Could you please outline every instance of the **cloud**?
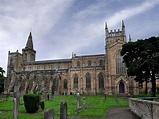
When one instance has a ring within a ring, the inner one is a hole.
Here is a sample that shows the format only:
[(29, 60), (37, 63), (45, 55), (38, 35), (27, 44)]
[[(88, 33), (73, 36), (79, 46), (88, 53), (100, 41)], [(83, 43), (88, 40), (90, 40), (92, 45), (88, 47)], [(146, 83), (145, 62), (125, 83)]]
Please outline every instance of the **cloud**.
[[(134, 6), (134, 5), (123, 8), (118, 11), (114, 12), (111, 16), (104, 17), (100, 16), (99, 15), (100, 14), (95, 11), (99, 11), (98, 12), (103, 10), (104, 9), (102, 8), (107, 6), (107, 2), (103, 3), (91, 4), (90, 6), (86, 7), (80, 11), (78, 12), (72, 17), (75, 22), (71, 22), (74, 24), (72, 24), (73, 30), (71, 30), (71, 33), (67, 31), (61, 37), (58, 37), (58, 39), (62, 39), (63, 36), (65, 36), (63, 41), (62, 48), (65, 49), (67, 49), (67, 51), (64, 50), (66, 52), (58, 52), (58, 50), (60, 51), (63, 49), (58, 48), (57, 49), (55, 54), (56, 54), (60, 57), (61, 55), (61, 57), (65, 54), (70, 54), (71, 51), (79, 53), (83, 52), (83, 50), (87, 51), (86, 50), (88, 47), (91, 48), (93, 48), (88, 50), (96, 51), (94, 50), (91, 49), (98, 48), (92, 45), (96, 45), (94, 44), (101, 42), (103, 43), (104, 35), (104, 21), (107, 21), (110, 29), (111, 29), (115, 26), (120, 22), (121, 25), (121, 19), (125, 20), (129, 19), (139, 14), (144, 13), (149, 10), (156, 6), (159, 2), (159, 1), (155, 0), (157, 1), (146, 1)], [(93, 21), (92, 19), (90, 23), (90, 16), (94, 16), (94, 17)], [(104, 51), (104, 44), (103, 46), (103, 50), (101, 47), (100, 50)], [(64, 44), (68, 44), (69, 41), (69, 48), (67, 45), (63, 45)], [(101, 52), (98, 50), (98, 51), (96, 50), (97, 52)], [(97, 17), (98, 16), (98, 18), (95, 18), (95, 17)]]
[[(145, 12), (153, 8), (157, 3), (158, 5), (158, 1), (150, 2), (152, 1), (146, 1), (139, 4), (134, 6), (134, 5), (126, 7), (121, 9), (110, 16), (105, 17), (99, 16), (99, 12), (101, 12), (105, 6), (106, 7), (109, 3), (103, 3), (101, 2), (88, 5), (90, 6), (85, 6), (84, 8), (73, 14), (73, 16), (69, 19), (71, 20), (71, 24), (64, 25), (61, 32), (61, 28), (59, 31), (61, 35), (58, 34), (53, 36), (56, 41), (52, 40), (54, 44), (48, 44), (48, 46), (50, 46), (51, 51), (50, 53), (48, 49), (48, 57), (52, 59), (57, 58), (70, 57), (72, 52), (79, 54), (83, 52), (88, 53), (98, 52), (102, 53), (104, 52), (104, 34), (104, 21), (107, 21), (109, 25), (110, 30), (111, 29), (119, 23), (122, 19), (126, 20), (137, 15)], [(100, 42), (103, 46), (103, 47), (97, 48), (96, 45)], [(90, 22), (90, 16), (93, 17)], [(42, 56), (39, 56), (40, 59), (42, 59)]]
[(142, 3), (135, 6), (133, 6), (126, 8), (114, 13), (112, 16), (105, 20), (109, 23), (110, 23), (109, 26), (111, 28), (113, 27), (122, 20), (130, 19), (130, 18), (135, 16), (136, 15), (140, 14), (149, 10), (156, 6), (158, 3), (159, 5), (159, 0), (155, 0), (151, 1), (150, 0), (146, 0), (146, 1)]
[[(74, 19), (80, 20), (85, 19), (89, 19), (89, 20), (93, 18), (95, 18), (93, 20), (97, 19), (97, 16), (99, 16), (99, 14), (103, 13), (104, 11), (101, 10), (103, 9), (108, 5), (109, 5), (110, 2), (109, 1), (101, 0), (99, 1), (98, 1), (94, 3), (91, 4), (91, 3), (87, 6), (86, 6), (82, 9), (80, 9), (80, 11), (76, 13), (75, 13), (74, 17), (76, 18)], [(106, 13), (106, 10), (105, 12)]]
[[(35, 36), (32, 36), (35, 38), (35, 43), (40, 41), (44, 34), (52, 28), (61, 17), (70, 5), (72, 4), (73, 0), (68, 0), (70, 1), (64, 0), (56, 1), (48, 0), (47, 2), (43, 0), (34, 0), (36, 1), (28, 0), (27, 2), (23, 0), (15, 0), (14, 2), (10, 2), (7, 0), (1, 3), (0, 6), (1, 11), (0, 12), (0, 43), (1, 41), (0, 48), (1, 46), (0, 51), (3, 58), (3, 61), (0, 62), (2, 66), (6, 69), (6, 64), (7, 58), (8, 57), (4, 56), (5, 52), (7, 55), (8, 50), (12, 51), (16, 51), (18, 48), (19, 52), (24, 46), (30, 30), (32, 27), (32, 32), (34, 32)], [(37, 38), (38, 41), (36, 41)]]
[[(103, 53), (105, 44), (104, 21), (108, 22), (108, 29), (117, 28), (119, 22), (121, 25), (121, 20), (126, 20), (132, 23), (130, 18), (134, 18), (138, 15), (144, 15), (148, 11), (152, 9), (159, 4), (159, 0), (152, 0), (154, 1), (146, 0), (142, 1), (142, 3), (132, 2), (132, 5), (124, 4), (123, 6), (122, 2), (125, 3), (125, 0), (120, 0), (121, 6), (115, 5), (113, 0), (110, 1), (102, 0), (91, 1), (91, 0), (78, 2), (73, 0), (58, 0), (54, 1), (50, 0), (45, 1), (43, 0), (27, 0), (27, 2), (24, 0), (16, 0), (13, 2), (9, 2), (9, 0), (2, 0), (0, 7), (1, 11), (0, 12), (0, 53), (0, 57), (3, 57), (3, 60), (0, 60), (0, 65), (3, 65), (5, 68), (7, 64), (7, 56), (8, 50), (12, 51), (21, 50), (25, 45), (30, 29), (31, 29), (33, 37), (34, 47), (37, 52), (37, 60), (47, 59), (62, 58), (66, 58), (71, 57), (72, 52), (79, 54), (84, 54), (82, 53), (90, 54)], [(131, 24), (129, 28), (133, 29), (133, 24)], [(134, 22), (144, 22), (140, 20)]]

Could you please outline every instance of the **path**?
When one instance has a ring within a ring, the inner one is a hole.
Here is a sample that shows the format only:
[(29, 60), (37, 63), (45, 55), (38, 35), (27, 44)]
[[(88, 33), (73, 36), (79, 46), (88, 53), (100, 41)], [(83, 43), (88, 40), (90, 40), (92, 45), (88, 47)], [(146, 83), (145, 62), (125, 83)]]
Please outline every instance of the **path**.
[(115, 107), (117, 108), (113, 108), (108, 111), (106, 117), (100, 118), (83, 118), (73, 117), (69, 117), (69, 119), (142, 119), (140, 118), (134, 114), (129, 110), (129, 107)]
[(107, 114), (105, 119), (141, 119), (138, 117), (130, 111), (129, 107), (119, 107), (117, 108), (113, 108), (109, 110)]

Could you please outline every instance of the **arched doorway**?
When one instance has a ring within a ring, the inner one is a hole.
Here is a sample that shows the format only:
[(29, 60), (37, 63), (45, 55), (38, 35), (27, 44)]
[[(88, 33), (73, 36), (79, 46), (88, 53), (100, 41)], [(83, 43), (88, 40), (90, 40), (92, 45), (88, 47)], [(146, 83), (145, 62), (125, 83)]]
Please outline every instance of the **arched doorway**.
[(124, 84), (125, 83), (121, 82), (119, 84), (119, 93), (125, 93), (125, 89)]

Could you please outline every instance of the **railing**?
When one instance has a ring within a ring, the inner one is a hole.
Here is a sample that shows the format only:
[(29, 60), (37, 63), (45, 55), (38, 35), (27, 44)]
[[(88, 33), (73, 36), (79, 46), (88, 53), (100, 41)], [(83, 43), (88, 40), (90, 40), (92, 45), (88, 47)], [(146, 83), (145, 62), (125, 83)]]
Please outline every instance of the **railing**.
[(140, 117), (142, 118), (140, 119), (159, 119), (159, 98), (130, 98), (129, 101), (129, 107), (131, 111)]

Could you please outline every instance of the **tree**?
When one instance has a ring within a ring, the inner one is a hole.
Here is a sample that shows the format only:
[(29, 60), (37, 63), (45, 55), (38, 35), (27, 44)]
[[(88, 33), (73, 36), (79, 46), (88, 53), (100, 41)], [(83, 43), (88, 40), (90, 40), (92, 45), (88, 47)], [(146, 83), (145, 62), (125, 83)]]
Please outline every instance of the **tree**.
[[(159, 69), (159, 37), (150, 37), (150, 38), (143, 40), (142, 39), (138, 40), (135, 42), (128, 42), (128, 43), (123, 45), (122, 47), (121, 54), (123, 57), (123, 61), (126, 65), (127, 69), (127, 72), (129, 76), (135, 76), (135, 80), (140, 83), (143, 83), (143, 78), (145, 78), (147, 84), (147, 79), (150, 77), (152, 85), (152, 96), (155, 97), (156, 95), (156, 79), (155, 74), (158, 73)], [(143, 75), (143, 71), (145, 72), (145, 76)]]
[(0, 69), (0, 93), (2, 93), (4, 89), (4, 78), (5, 80), (4, 74), (5, 72), (1, 66)]

